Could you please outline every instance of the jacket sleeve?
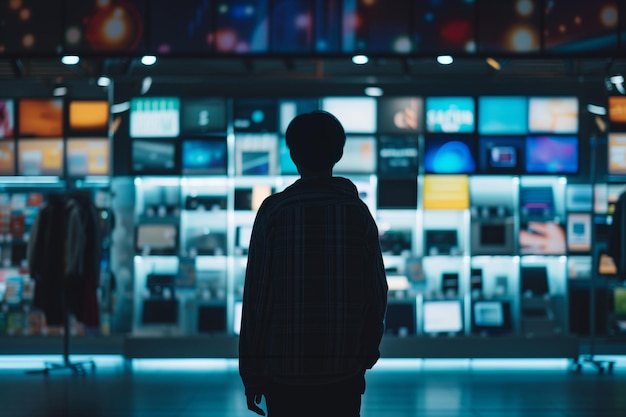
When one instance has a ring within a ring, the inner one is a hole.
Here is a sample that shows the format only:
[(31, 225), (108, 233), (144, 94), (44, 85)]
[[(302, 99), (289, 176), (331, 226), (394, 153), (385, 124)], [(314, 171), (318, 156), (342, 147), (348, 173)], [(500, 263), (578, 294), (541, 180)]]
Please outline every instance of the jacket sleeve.
[(256, 217), (250, 241), (244, 287), (241, 325), (239, 343), (239, 370), (245, 389), (246, 394), (251, 394), (263, 393), (266, 386), (263, 370), (264, 362), (265, 343), (267, 339), (270, 310), (270, 301), (268, 297), (268, 283), (269, 279), (271, 246), (268, 240), (267, 226), (262, 216), (263, 207), (261, 207)]
[(623, 192), (619, 197), (614, 210), (612, 223), (609, 232), (607, 254), (612, 258), (620, 273), (624, 272), (626, 271), (619, 271), (621, 264), (622, 245), (624, 244), (623, 227), (625, 206), (624, 206), (626, 198), (626, 192)]
[(372, 219), (368, 232), (368, 245), (370, 265), (368, 269), (371, 273), (367, 297), (368, 302), (365, 314), (365, 320), (362, 344), (363, 350), (363, 364), (365, 369), (371, 369), (380, 357), (380, 353), (379, 346), (384, 333), (384, 323), (387, 306), (387, 301), (388, 287), (381, 249), (379, 240), (377, 227)]

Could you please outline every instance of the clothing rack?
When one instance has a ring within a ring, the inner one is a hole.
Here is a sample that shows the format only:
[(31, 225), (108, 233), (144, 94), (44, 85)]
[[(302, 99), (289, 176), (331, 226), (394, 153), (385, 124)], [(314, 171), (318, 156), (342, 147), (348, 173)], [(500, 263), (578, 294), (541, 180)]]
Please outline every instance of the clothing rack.
[[(94, 372), (96, 367), (95, 361), (91, 360), (72, 362), (70, 358), (71, 324), (71, 311), (68, 299), (69, 299), (67, 281), (69, 277), (65, 273), (61, 280), (64, 283), (61, 292), (61, 302), (63, 318), (63, 344), (62, 363), (48, 362), (44, 363), (44, 368), (35, 370), (30, 370), (25, 373), (30, 374), (41, 374), (48, 375), (51, 371), (69, 369), (76, 375), (86, 375), (88, 367)], [(71, 190), (64, 193), (53, 193), (48, 196), (48, 204), (61, 204), (65, 214), (54, 220), (60, 222), (62, 229), (67, 235), (67, 216), (65, 212), (65, 205), (69, 198), (88, 198), (91, 202), (91, 196), (86, 190)], [(62, 242), (66, 242), (67, 236), (63, 236)]]

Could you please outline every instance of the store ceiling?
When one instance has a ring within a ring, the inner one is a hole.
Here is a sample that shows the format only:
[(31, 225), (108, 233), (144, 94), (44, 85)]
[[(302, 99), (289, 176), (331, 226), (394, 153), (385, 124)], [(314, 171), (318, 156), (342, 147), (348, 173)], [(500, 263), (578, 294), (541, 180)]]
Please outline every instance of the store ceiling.
[(605, 77), (619, 73), (626, 74), (626, 59), (612, 60), (601, 58), (556, 58), (514, 57), (498, 59), (502, 69), (497, 70), (488, 65), (485, 59), (474, 57), (457, 59), (452, 65), (442, 66), (432, 57), (391, 57), (373, 58), (365, 65), (358, 66), (353, 64), (348, 57), (249, 57), (191, 58), (162, 58), (152, 67), (143, 66), (137, 58), (120, 57), (104, 58), (84, 58), (76, 66), (65, 66), (57, 57), (45, 58), (0, 58), (0, 84), (19, 79), (26, 80), (39, 80), (49, 83), (94, 79), (103, 73), (112, 76), (115, 81), (134, 81), (150, 75), (155, 83), (162, 82), (184, 84), (209, 84), (226, 87), (235, 90), (249, 90), (252, 85), (271, 90), (286, 84), (338, 85), (376, 84), (401, 87), (414, 83), (428, 85), (435, 83), (505, 83), (523, 81), (551, 80), (549, 82), (573, 81), (598, 82), (601, 86)]

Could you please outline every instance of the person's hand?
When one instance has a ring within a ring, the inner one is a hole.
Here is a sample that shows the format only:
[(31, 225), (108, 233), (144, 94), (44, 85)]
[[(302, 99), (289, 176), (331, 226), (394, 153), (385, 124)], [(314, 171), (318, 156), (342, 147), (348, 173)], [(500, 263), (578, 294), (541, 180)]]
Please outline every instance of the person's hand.
[(256, 404), (260, 404), (262, 399), (263, 394), (247, 394), (246, 396), (248, 409), (254, 412), (259, 415), (265, 416), (265, 411)]
[(565, 253), (566, 246), (564, 230), (558, 224), (551, 222), (529, 222), (528, 226), (528, 230), (520, 230), (519, 240), (520, 246), (528, 252), (533, 251), (544, 254), (560, 254)]

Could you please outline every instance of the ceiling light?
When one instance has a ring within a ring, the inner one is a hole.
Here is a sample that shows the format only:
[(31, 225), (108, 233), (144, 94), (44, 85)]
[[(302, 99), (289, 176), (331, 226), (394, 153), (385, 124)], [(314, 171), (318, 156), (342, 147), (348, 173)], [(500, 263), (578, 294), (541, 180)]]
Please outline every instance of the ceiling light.
[(437, 57), (437, 61), (439, 64), (446, 65), (452, 64), (453, 62), (454, 61), (452, 56), (448, 55), (442, 55)]
[(499, 71), (501, 69), (501, 65), (496, 59), (489, 57), (487, 58), (486, 59), (486, 63), (491, 67), (494, 69)]
[(97, 84), (102, 87), (106, 87), (110, 85), (111, 84), (111, 80), (110, 78), (105, 76), (98, 77)]
[(114, 104), (112, 104), (110, 108), (111, 113), (114, 114), (122, 113), (126, 111), (130, 110), (130, 100), (125, 102)]
[(152, 84), (152, 78), (148, 76), (143, 78), (140, 93), (142, 95), (146, 94), (150, 89)]
[(611, 76), (610, 79), (611, 83), (616, 84), (623, 84), (624, 82), (624, 77), (621, 75), (613, 75), (615, 76)]
[(352, 57), (352, 62), (355, 64), (359, 65), (363, 65), (369, 62), (369, 58), (365, 55), (356, 55)]
[(365, 93), (367, 96), (374, 97), (379, 97), (383, 95), (383, 89), (379, 87), (371, 86), (365, 88)]
[(64, 56), (61, 58), (61, 62), (66, 65), (74, 65), (79, 63), (80, 59), (78, 56), (70, 55), (69, 55), (68, 56)]
[(152, 56), (146, 55), (141, 58), (141, 62), (143, 65), (150, 66), (155, 64), (157, 59), (156, 56)]
[(58, 97), (62, 97), (67, 95), (68, 91), (67, 87), (63, 86), (58, 86), (54, 88), (52, 92), (53, 96)]
[(597, 115), (606, 115), (607, 111), (606, 107), (596, 105), (592, 104), (588, 104), (587, 107), (587, 111), (590, 113)]

